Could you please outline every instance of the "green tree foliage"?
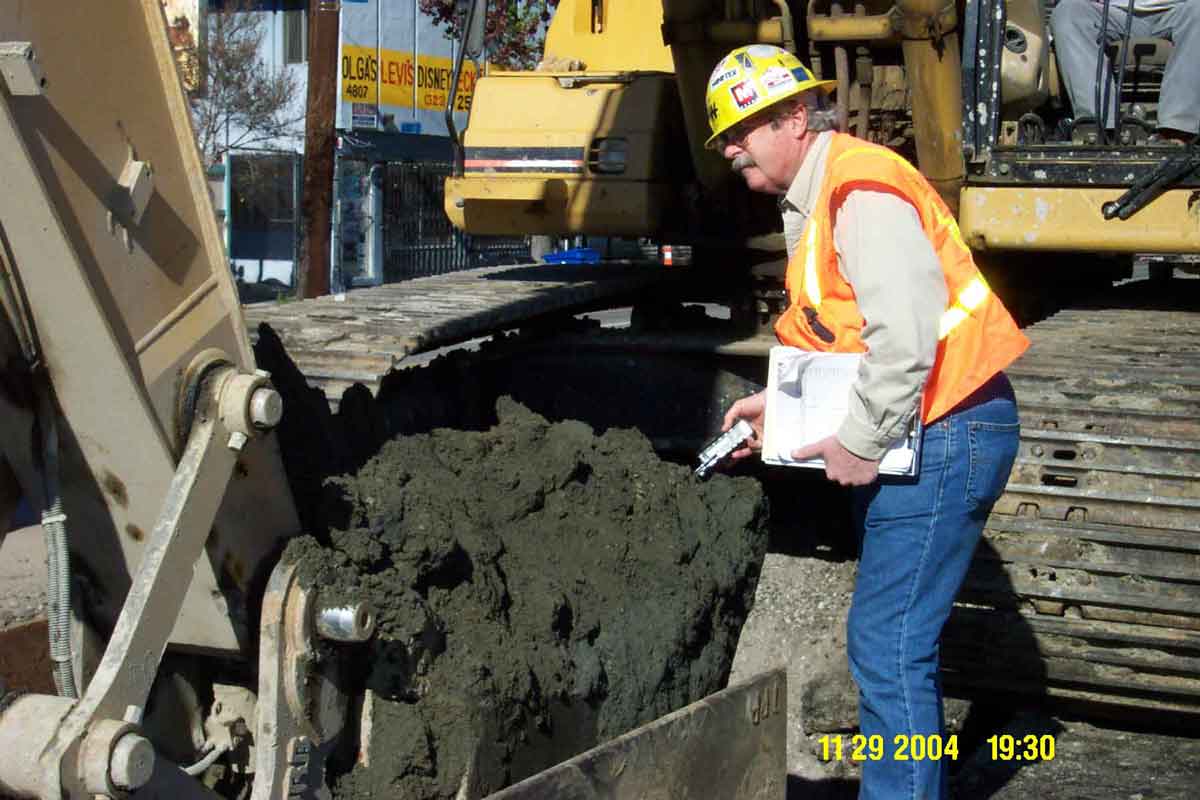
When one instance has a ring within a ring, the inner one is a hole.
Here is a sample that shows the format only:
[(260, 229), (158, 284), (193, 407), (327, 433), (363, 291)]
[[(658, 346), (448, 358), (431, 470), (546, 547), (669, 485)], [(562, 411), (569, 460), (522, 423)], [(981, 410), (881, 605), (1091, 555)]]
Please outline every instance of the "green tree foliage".
[[(502, 69), (532, 69), (541, 58), (546, 27), (560, 0), (490, 0), (487, 4), (485, 35), (486, 56), (489, 62)], [(459, 0), (420, 0), (420, 8), (439, 25), (444, 27), (448, 38), (461, 39), (468, 4)]]

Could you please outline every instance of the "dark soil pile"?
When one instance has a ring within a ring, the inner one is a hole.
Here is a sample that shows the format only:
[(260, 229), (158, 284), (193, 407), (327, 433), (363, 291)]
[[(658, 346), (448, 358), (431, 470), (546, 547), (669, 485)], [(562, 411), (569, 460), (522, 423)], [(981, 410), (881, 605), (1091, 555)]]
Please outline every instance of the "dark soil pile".
[(441, 429), (391, 441), (352, 478), (341, 481), (355, 512), (354, 528), (331, 532), (333, 550), (307, 538), (291, 543), (289, 555), (302, 561), (302, 573), (330, 593), (371, 600), (378, 613), (378, 632), (359, 663), (374, 700), (367, 756), (336, 781), (338, 797), (441, 798), (480, 797), (717, 690), (727, 681), (739, 633), (751, 605), (767, 545), (765, 503), (757, 481), (719, 476), (701, 483), (685, 467), (660, 461), (641, 433), (613, 429), (599, 436), (581, 422), (550, 423), (506, 398), (497, 404), (498, 426), (482, 433)]

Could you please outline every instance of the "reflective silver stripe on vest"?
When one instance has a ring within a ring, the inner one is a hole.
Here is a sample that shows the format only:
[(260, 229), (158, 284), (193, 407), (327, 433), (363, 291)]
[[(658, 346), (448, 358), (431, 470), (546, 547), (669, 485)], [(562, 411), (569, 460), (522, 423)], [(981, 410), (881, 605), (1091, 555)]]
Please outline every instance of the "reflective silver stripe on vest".
[(977, 274), (974, 278), (963, 287), (954, 303), (943, 313), (939, 326), (939, 340), (945, 339), (954, 329), (969, 317), (970, 313), (982, 306), (987, 300), (990, 294), (990, 289), (981, 274)]
[(816, 225), (810, 221), (806, 228), (803, 245), (805, 262), (804, 267), (804, 281), (803, 288), (810, 299), (814, 308), (819, 308), (822, 297), (816, 263)]
[[(989, 298), (991, 291), (982, 275), (977, 273), (962, 289), (940, 318), (938, 339), (942, 340), (948, 337), (952, 331), (968, 318), (972, 312), (980, 308)], [(805, 273), (803, 289), (811, 300), (814, 308), (819, 310), (821, 301), (820, 287), (815, 262), (815, 236), (805, 236)]]

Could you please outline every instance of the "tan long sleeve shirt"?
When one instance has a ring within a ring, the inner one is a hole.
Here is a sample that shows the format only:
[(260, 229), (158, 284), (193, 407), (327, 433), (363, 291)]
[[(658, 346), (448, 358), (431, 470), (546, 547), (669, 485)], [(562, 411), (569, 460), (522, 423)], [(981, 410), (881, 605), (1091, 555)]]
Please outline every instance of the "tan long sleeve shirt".
[[(935, 360), (939, 319), (947, 304), (948, 292), (942, 267), (923, 229), (915, 207), (897, 196), (886, 192), (852, 190), (834, 218), (834, 241), (841, 273), (853, 289), (866, 324), (861, 336), (868, 349), (851, 392), (849, 415), (836, 435), (847, 450), (862, 458), (877, 459), (904, 434), (914, 414), (918, 412), (921, 393)], [(807, 153), (800, 170), (780, 204), (789, 258), (794, 252), (821, 191), (831, 133), (822, 132)]]

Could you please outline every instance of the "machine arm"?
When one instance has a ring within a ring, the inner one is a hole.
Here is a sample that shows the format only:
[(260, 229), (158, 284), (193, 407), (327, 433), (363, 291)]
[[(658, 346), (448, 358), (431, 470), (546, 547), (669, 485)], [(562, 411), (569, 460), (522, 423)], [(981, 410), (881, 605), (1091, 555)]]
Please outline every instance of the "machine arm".
[(240, 451), (250, 438), (278, 423), (282, 402), (263, 376), (242, 374), (216, 360), (204, 374), (201, 403), (144, 556), (97, 671), (78, 703), (69, 698), (35, 695), (18, 696), (0, 715), (0, 747), (17, 755), (0, 764), (0, 787), (17, 794), (47, 798), (101, 795), (112, 797), (146, 786), (156, 774), (165, 780), (178, 777), (173, 769), (155, 769), (154, 747), (137, 730), (163, 653), (185, 597), (179, 589), (190, 581), (194, 564), (201, 555)]

